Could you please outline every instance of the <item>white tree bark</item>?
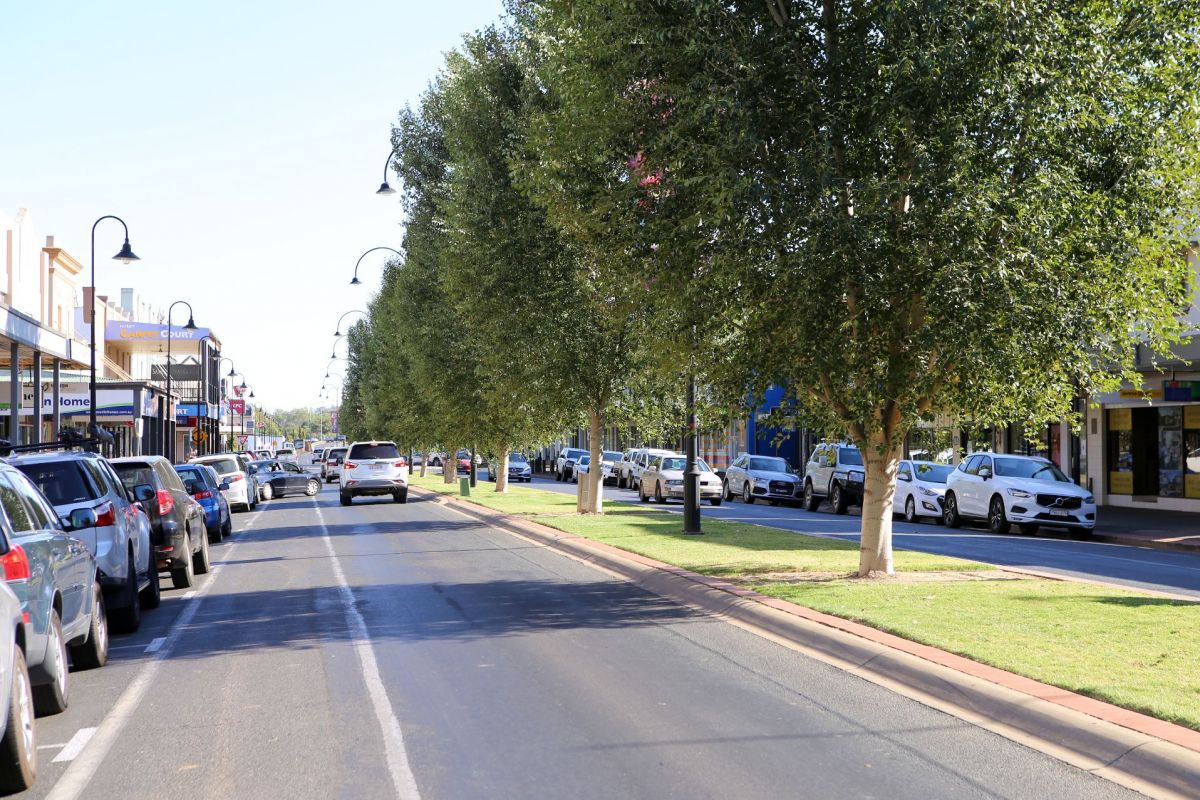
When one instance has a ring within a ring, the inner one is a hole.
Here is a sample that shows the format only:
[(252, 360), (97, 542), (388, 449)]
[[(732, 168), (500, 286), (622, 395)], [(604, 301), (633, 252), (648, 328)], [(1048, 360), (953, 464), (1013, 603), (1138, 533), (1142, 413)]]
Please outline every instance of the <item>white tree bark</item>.
[(443, 480), (444, 484), (450, 484), (454, 483), (457, 477), (457, 445), (448, 447), (442, 463), (443, 475)]
[(508, 472), (507, 468), (508, 458), (511, 452), (509, 448), (504, 447), (498, 457), (498, 460), (489, 465), (489, 471), (494, 471), (495, 483), (495, 492), (504, 493), (508, 491)]
[(867, 446), (859, 449), (863, 456), (866, 473), (862, 510), (859, 577), (867, 577), (874, 573), (893, 574), (892, 544), (893, 510), (898, 464), (901, 454), (901, 446), (887, 441), (882, 435), (868, 437)]
[(603, 513), (603, 472), (602, 465), (603, 443), (602, 439), (603, 431), (603, 419), (602, 410), (594, 409), (588, 411), (589, 431), (589, 448), (590, 458), (589, 469), (585, 477), (588, 482), (588, 499), (583, 513), (590, 513), (599, 514)]
[(423, 478), (426, 477), (428, 465), (429, 458), (429, 454), (427, 451), (422, 458), (419, 475)]

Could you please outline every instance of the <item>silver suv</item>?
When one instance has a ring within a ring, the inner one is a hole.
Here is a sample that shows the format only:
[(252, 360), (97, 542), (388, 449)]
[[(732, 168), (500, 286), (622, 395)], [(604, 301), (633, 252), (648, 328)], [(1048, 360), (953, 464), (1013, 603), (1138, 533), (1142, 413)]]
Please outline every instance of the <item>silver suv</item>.
[(824, 443), (815, 447), (806, 466), (803, 494), (803, 507), (809, 511), (816, 511), (823, 499), (828, 498), (836, 514), (846, 514), (849, 504), (861, 505), (865, 481), (865, 469), (861, 454), (856, 446), (844, 443)]
[(388, 441), (353, 442), (349, 448), (339, 476), (340, 501), (343, 506), (350, 505), (356, 495), (391, 495), (396, 503), (406, 503), (408, 491), (408, 465), (401, 457), (395, 443)]
[(118, 627), (124, 630), (137, 630), (141, 608), (156, 608), (159, 604), (159, 583), (157, 570), (152, 562), (151, 525), (149, 517), (132, 499), (120, 478), (106, 460), (94, 453), (69, 451), (12, 456), (8, 462), (25, 474), (49, 500), (60, 517), (66, 518), (76, 509), (84, 508), (93, 510), (97, 519), (96, 527), (74, 531), (72, 535), (85, 542), (97, 565), (106, 608)]
[(349, 449), (345, 447), (335, 447), (330, 449), (325, 453), (325, 458), (321, 463), (321, 478), (327, 483), (331, 483), (339, 477), (341, 472), (341, 465)]

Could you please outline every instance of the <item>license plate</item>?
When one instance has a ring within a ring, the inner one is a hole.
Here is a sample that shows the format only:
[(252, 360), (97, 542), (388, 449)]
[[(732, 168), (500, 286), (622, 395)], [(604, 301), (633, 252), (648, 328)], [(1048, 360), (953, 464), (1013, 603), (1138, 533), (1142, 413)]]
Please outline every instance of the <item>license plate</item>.
[(385, 468), (385, 464), (372, 464), (371, 467), (373, 471), (381, 471)]
[(1072, 516), (1070, 512), (1065, 509), (1054, 508), (1049, 510), (1050, 515), (1060, 517), (1065, 517)]

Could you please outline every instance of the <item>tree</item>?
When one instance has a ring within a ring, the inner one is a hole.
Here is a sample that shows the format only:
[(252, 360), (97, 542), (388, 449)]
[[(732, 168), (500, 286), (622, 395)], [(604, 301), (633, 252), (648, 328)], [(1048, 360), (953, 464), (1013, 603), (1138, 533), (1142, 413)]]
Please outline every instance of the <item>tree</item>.
[(578, 227), (615, 232), (630, 250), (653, 248), (687, 256), (655, 262), (658, 282), (693, 287), (681, 300), (723, 293), (735, 302), (713, 308), (714, 335), (727, 337), (746, 364), (716, 363), (712, 368), (717, 388), (761, 389), (770, 381), (791, 387), (804, 414), (848, 435), (861, 448), (867, 468), (859, 574), (892, 571), (891, 521), (896, 469), (906, 435), (918, 421), (940, 412), (984, 422), (1041, 421), (1068, 416), (1071, 399), (1132, 379), (1135, 342), (1164, 350), (1180, 331), (1177, 312), (1190, 295), (1190, 272), (1181, 254), (1198, 225), (1197, 77), (1200, 73), (1200, 16), (1187, 0), (1077, 0), (1073, 2), (773, 0), (619, 3), (602, 0), (543, 0), (515, 6), (532, 40), (547, 43), (539, 75), (561, 101), (544, 121), (542, 174)]

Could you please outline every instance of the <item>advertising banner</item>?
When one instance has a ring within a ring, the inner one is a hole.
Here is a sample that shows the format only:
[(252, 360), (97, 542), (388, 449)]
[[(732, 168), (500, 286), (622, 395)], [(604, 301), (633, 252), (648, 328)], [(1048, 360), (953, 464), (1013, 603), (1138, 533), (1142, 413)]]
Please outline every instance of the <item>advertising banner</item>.
[(165, 341), (169, 339), (173, 341), (190, 341), (197, 342), (203, 337), (211, 333), (210, 329), (204, 328), (187, 329), (179, 326), (172, 326), (150, 323), (115, 321), (110, 320), (106, 323), (105, 332), (105, 340), (110, 341)]
[(228, 406), (231, 414), (235, 416), (242, 416), (246, 411), (246, 405), (245, 400), (239, 398), (235, 398), (227, 401)]
[[(97, 389), (97, 417), (134, 417), (133, 391), (129, 389)], [(86, 385), (73, 384), (60, 389), (59, 412), (62, 417), (88, 416), (90, 412), (90, 395)], [(18, 415), (28, 416), (33, 414), (34, 393), (32, 385), (28, 384), (22, 387), (22, 396)], [(42, 415), (49, 415), (53, 413), (53, 403), (52, 386), (43, 384)], [(10, 407), (8, 387), (6, 383), (0, 392), (5, 400), (0, 401), (0, 414), (9, 414)]]

